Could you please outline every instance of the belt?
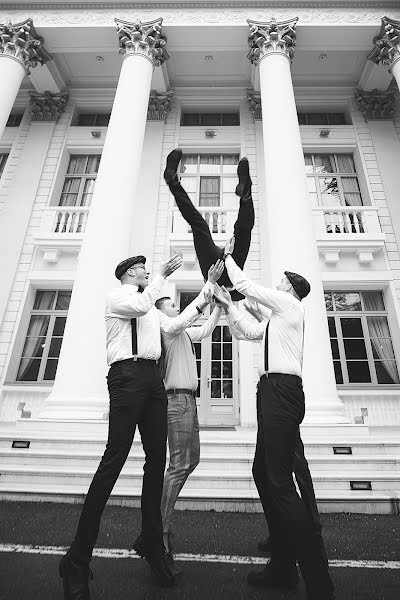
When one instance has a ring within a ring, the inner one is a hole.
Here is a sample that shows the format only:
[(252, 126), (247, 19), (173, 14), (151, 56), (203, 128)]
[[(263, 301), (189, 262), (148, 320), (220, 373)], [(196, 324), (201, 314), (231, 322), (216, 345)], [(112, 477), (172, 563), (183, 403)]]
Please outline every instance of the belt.
[(193, 395), (191, 396), (195, 397), (196, 390), (193, 390), (185, 388), (173, 388), (175, 389), (170, 389), (166, 390), (166, 393), (169, 394), (173, 395), (184, 394)]
[(121, 361), (115, 361), (111, 366), (115, 364), (125, 363), (126, 362), (128, 363), (132, 361), (135, 362), (147, 364), (153, 364), (157, 365), (159, 363), (159, 359), (148, 359), (140, 358), (136, 356), (133, 356), (132, 358), (120, 360)]
[(302, 383), (302, 379), (298, 376), (293, 374), (289, 374), (279, 373), (268, 372), (261, 376), (260, 380), (264, 378), (274, 378), (283, 380), (291, 380), (295, 379), (297, 382)]

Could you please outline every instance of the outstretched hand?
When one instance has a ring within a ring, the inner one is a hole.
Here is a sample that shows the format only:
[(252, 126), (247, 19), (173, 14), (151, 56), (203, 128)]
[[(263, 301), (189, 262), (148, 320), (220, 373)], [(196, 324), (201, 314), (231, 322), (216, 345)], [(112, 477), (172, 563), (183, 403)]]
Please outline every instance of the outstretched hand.
[(231, 297), (229, 293), (224, 286), (220, 287), (217, 283), (214, 286), (214, 296), (218, 303), (222, 305), (223, 307), (227, 309), (231, 306), (232, 302)]
[(208, 280), (211, 284), (215, 284), (218, 281), (222, 274), (224, 269), (224, 264), (223, 260), (217, 260), (217, 262), (209, 268), (208, 275)]
[(183, 259), (182, 254), (176, 254), (168, 260), (162, 263), (160, 269), (160, 274), (166, 278), (183, 265)]
[(232, 236), (226, 243), (224, 250), (224, 257), (225, 259), (227, 255), (232, 254), (233, 250), (234, 250), (235, 240), (235, 236)]

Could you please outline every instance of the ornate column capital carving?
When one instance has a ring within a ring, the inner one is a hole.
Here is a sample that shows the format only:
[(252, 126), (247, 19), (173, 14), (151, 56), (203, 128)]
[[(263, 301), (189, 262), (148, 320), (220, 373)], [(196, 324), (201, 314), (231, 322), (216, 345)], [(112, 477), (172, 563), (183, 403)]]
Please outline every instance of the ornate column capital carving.
[(56, 122), (59, 116), (64, 110), (69, 98), (69, 92), (65, 90), (59, 93), (53, 93), (49, 91), (46, 91), (42, 93), (38, 92), (29, 92), (30, 98), (30, 113), (32, 121), (37, 122)]
[(28, 75), (30, 68), (35, 68), (38, 64), (43, 65), (53, 57), (45, 50), (43, 38), (38, 35), (33, 24), (33, 20), (30, 18), (22, 22), (14, 24), (10, 22), (6, 24), (0, 24), (0, 55), (6, 55), (14, 58), (18, 60), (26, 67)]
[(246, 88), (245, 91), (246, 93), (249, 110), (252, 113), (254, 120), (262, 120), (262, 114), (261, 97), (260, 93), (251, 88)]
[(291, 61), (294, 55), (294, 51), (296, 44), (296, 25), (299, 17), (290, 20), (278, 22), (273, 18), (268, 22), (264, 23), (248, 19), (247, 21), (250, 28), (250, 35), (248, 39), (249, 47), (249, 51), (247, 57), (256, 67), (266, 55), (278, 53), (284, 55)]
[(166, 49), (167, 38), (161, 34), (162, 24), (163, 19), (159, 18), (152, 21), (144, 22), (139, 21), (135, 22), (126, 21), (119, 19), (115, 19), (120, 47), (119, 53), (125, 56), (131, 54), (140, 54), (146, 57), (156, 66), (159, 66), (170, 57)]
[(381, 63), (390, 67), (394, 64), (393, 63), (400, 59), (400, 21), (384, 16), (382, 19), (381, 28), (379, 34), (373, 39), (374, 47), (367, 58), (377, 64)]
[(149, 97), (148, 109), (147, 116), (147, 120), (154, 121), (165, 121), (165, 120), (170, 109), (170, 106), (173, 94), (173, 91), (164, 92), (162, 93), (155, 90), (151, 90)]
[(355, 98), (362, 113), (363, 113), (365, 120), (373, 120), (392, 119), (394, 112), (394, 102), (395, 90), (389, 91), (380, 91), (376, 89), (371, 91), (366, 91), (359, 89), (355, 89)]

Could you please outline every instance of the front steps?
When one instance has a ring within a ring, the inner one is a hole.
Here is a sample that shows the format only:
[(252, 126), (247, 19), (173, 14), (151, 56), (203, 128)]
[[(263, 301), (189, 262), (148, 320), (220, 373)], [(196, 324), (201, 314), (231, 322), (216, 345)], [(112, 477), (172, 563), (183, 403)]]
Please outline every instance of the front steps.
[[(321, 510), (332, 512), (359, 512), (400, 514), (400, 436), (397, 428), (385, 428), (386, 438), (366, 425), (302, 425), (302, 435), (314, 482), (317, 499)], [(30, 421), (19, 421), (16, 428), (0, 431), (0, 499), (44, 500), (78, 502), (82, 501), (104, 450), (108, 423)], [(201, 462), (186, 483), (181, 493), (178, 509), (261, 511), (251, 471), (256, 435), (255, 430), (239, 428), (235, 431), (201, 431)], [(143, 451), (137, 434), (129, 457), (113, 491), (110, 501), (116, 504), (139, 506), (142, 481)], [(28, 448), (12, 447), (27, 441)], [(352, 452), (349, 454), (334, 454), (334, 448), (339, 452)]]

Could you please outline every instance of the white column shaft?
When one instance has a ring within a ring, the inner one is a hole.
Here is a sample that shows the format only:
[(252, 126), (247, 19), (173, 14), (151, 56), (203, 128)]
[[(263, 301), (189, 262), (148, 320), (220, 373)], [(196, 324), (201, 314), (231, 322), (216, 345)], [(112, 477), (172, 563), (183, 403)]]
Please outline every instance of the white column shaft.
[(270, 53), (260, 61), (260, 78), (262, 109), (267, 210), (268, 227), (262, 235), (266, 235), (269, 241), (269, 257), (273, 286), (280, 282), (285, 270), (299, 272), (311, 282), (311, 293), (304, 302), (306, 313), (303, 377), (306, 399), (306, 419), (324, 422), (345, 422), (343, 405), (337, 395), (325, 307), (321, 274), (313, 224), (311, 207), (308, 197), (304, 160), (289, 61), (283, 53)]
[(393, 64), (390, 70), (394, 77), (395, 77), (399, 91), (400, 91), (400, 58), (398, 58)]
[[(107, 368), (106, 362), (104, 312), (106, 296), (109, 288), (120, 285), (114, 276), (115, 265), (129, 255), (132, 224), (135, 218), (135, 207), (144, 199), (141, 190), (137, 190), (153, 67), (152, 61), (140, 54), (128, 54), (124, 58), (103, 151), (87, 226), (80, 254), (54, 388), (44, 413), (43, 417), (99, 418), (106, 407), (107, 394), (105, 377)], [(139, 254), (141, 249), (137, 248), (135, 253)]]
[(19, 60), (11, 56), (3, 54), (2, 56), (0, 53), (0, 81), (2, 82), (0, 94), (0, 140), (3, 135), (6, 124), (16, 99), (19, 90), (26, 73), (26, 68)]

